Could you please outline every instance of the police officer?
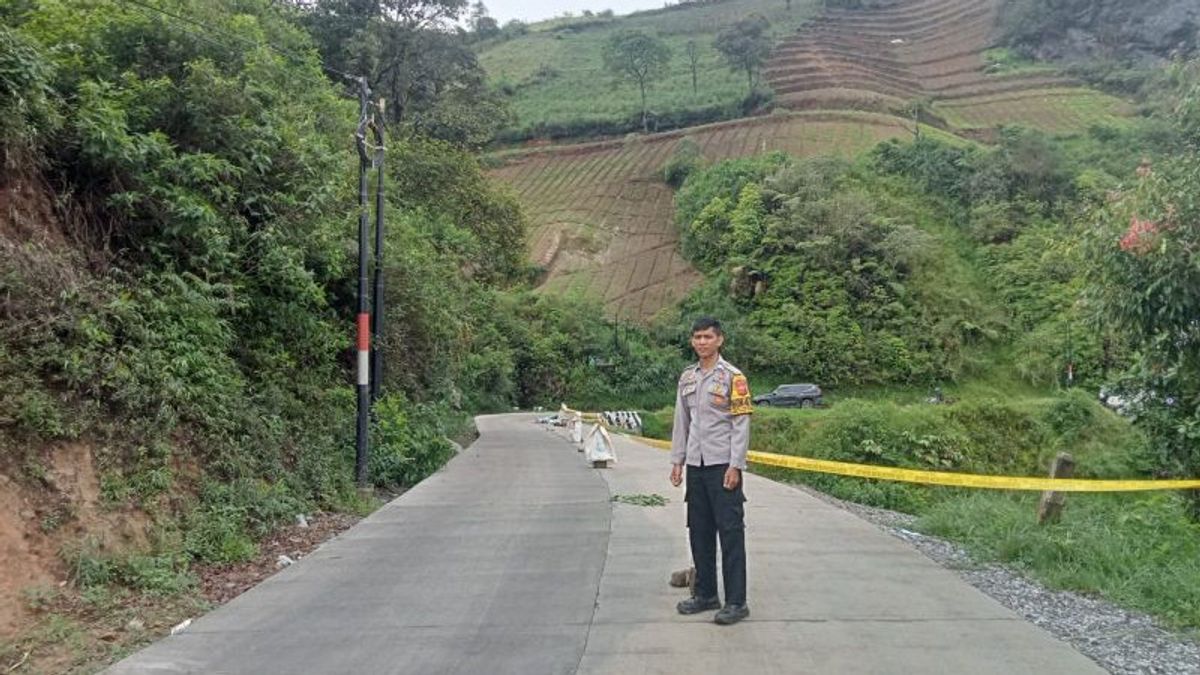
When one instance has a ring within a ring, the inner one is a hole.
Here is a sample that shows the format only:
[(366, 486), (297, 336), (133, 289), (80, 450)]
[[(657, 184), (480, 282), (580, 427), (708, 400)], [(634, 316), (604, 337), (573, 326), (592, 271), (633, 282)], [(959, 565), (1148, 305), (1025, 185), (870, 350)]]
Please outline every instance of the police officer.
[[(744, 495), (742, 481), (748, 448), (751, 407), (749, 386), (745, 376), (719, 355), (724, 338), (720, 322), (716, 318), (702, 317), (693, 324), (690, 342), (700, 361), (685, 369), (678, 383), (672, 439), (670, 482), (677, 487), (682, 484), (686, 465), (686, 496), (690, 547), (696, 572), (694, 595), (676, 605), (682, 615), (717, 609), (714, 622), (724, 625), (736, 623), (750, 615), (746, 600), (746, 568), (744, 538)], [(718, 535), (721, 549), (725, 604), (721, 606), (717, 591), (716, 560)]]

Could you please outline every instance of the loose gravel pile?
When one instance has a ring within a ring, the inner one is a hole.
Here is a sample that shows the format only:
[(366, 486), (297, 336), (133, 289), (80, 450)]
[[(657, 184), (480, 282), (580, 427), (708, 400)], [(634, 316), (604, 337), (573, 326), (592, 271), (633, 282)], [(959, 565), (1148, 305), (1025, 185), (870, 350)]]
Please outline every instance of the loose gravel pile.
[(978, 562), (962, 548), (950, 542), (910, 530), (916, 518), (910, 515), (847, 502), (801, 486), (796, 486), (816, 497), (850, 511), (912, 545), (934, 561), (955, 571), (968, 582), (1005, 606), (1085, 654), (1111, 673), (1123, 675), (1129, 674), (1200, 675), (1200, 642), (1162, 627), (1149, 615), (1123, 609), (1105, 601), (1071, 592), (1050, 590), (1010, 568), (997, 564)]

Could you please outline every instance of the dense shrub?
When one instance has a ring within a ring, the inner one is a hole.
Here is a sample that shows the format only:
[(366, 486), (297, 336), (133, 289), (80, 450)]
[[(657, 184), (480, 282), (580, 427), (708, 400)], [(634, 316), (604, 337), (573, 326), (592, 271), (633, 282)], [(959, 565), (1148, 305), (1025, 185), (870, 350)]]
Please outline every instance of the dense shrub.
[(28, 148), (51, 131), (60, 121), (51, 84), (54, 75), (53, 66), (42, 52), (41, 45), (22, 33), (0, 24), (0, 142), (6, 154), (12, 149), (24, 146)]
[[(501, 145), (518, 143), (531, 140), (587, 139), (608, 136), (618, 136), (642, 131), (641, 112), (622, 118), (577, 118), (565, 121), (538, 121), (496, 132), (495, 142)], [(739, 118), (760, 110), (770, 102), (772, 94), (759, 87), (735, 103), (697, 107), (687, 106), (665, 110), (650, 110), (648, 114), (649, 131), (653, 133), (662, 132)]]
[(674, 188), (680, 187), (689, 175), (703, 166), (704, 159), (698, 144), (688, 136), (676, 143), (671, 156), (662, 168), (663, 178), (668, 185)]
[[(1095, 226), (1086, 232), (1086, 255), (1097, 264), (1087, 267), (1088, 299), (1097, 312), (1096, 318), (1126, 335), (1137, 352), (1123, 389), (1136, 402), (1137, 422), (1154, 441), (1159, 456), (1157, 464), (1164, 473), (1190, 477), (1200, 474), (1200, 385), (1200, 342), (1196, 335), (1198, 238), (1194, 225), (1200, 213), (1194, 187), (1200, 178), (1200, 143), (1195, 144), (1184, 158), (1164, 165), (1140, 167), (1137, 183), (1094, 210)], [(1200, 492), (1192, 492), (1192, 515), (1200, 520)], [(1192, 87), (1190, 105), (1195, 106), (1200, 85)]]
[(370, 457), (369, 472), (371, 481), (379, 486), (415, 485), (442, 466), (453, 455), (453, 449), (440, 423), (441, 417), (435, 410), (423, 405), (411, 406), (400, 395), (394, 394), (380, 399), (374, 407), (375, 421), (372, 431), (372, 452)]
[[(952, 309), (926, 302), (912, 284), (914, 272), (933, 255), (934, 241), (909, 214), (896, 213), (877, 182), (831, 159), (793, 162), (778, 154), (724, 162), (689, 177), (676, 199), (684, 250), (701, 268), (718, 273), (715, 280), (685, 306), (685, 311), (721, 311), (742, 336), (730, 349), (743, 367), (796, 375), (829, 383), (927, 381), (951, 375), (949, 354), (971, 338), (963, 333), (963, 324), (941, 314)], [(727, 296), (732, 306), (718, 308), (718, 297)], [(953, 334), (953, 347), (939, 339)]]

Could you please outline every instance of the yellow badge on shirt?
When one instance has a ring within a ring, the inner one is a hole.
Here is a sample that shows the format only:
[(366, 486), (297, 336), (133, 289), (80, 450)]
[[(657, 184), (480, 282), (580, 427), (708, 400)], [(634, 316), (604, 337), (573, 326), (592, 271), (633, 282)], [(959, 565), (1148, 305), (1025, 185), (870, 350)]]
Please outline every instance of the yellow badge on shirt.
[(752, 413), (751, 395), (747, 379), (744, 375), (738, 374), (733, 377), (731, 388), (731, 400), (730, 413), (733, 415), (746, 415)]

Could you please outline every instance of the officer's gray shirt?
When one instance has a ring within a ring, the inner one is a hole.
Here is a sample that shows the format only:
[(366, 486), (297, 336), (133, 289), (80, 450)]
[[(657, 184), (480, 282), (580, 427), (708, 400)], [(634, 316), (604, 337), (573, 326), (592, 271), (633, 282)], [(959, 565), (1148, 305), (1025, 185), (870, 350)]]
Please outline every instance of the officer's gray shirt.
[(733, 378), (743, 373), (720, 357), (717, 363), (708, 373), (702, 372), (699, 362), (684, 370), (678, 382), (672, 438), (671, 462), (676, 465), (687, 464), (691, 466), (726, 464), (739, 469), (745, 469), (750, 433), (750, 414), (733, 415), (730, 411)]

